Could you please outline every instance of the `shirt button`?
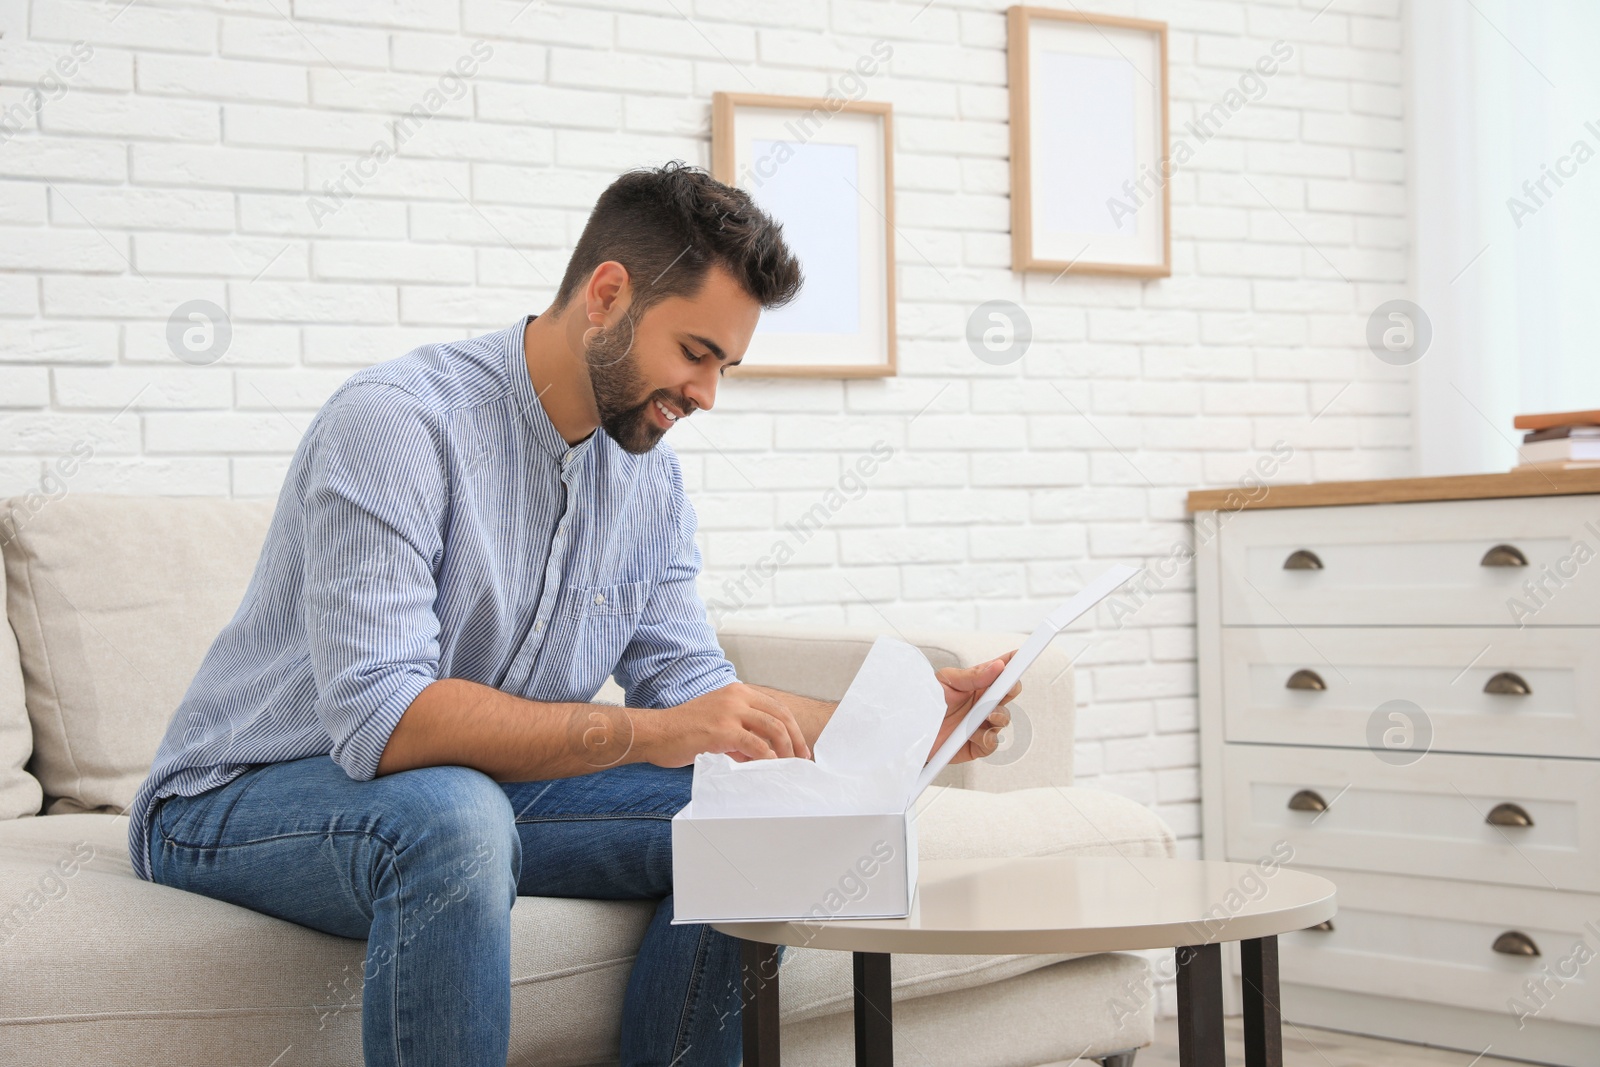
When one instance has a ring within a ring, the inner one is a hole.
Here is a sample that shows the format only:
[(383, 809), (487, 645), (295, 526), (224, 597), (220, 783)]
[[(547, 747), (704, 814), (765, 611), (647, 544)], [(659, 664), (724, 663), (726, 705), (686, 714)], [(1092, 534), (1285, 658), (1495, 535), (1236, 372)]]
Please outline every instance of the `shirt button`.
[(571, 462), (576, 453), (575, 449), (567, 451), (564, 458), (566, 462)]
[(605, 599), (603, 594), (596, 594), (592, 602), (596, 605), (604, 605)]
[(538, 620), (535, 624), (534, 628), (536, 632), (542, 632), (545, 624), (543, 620)]

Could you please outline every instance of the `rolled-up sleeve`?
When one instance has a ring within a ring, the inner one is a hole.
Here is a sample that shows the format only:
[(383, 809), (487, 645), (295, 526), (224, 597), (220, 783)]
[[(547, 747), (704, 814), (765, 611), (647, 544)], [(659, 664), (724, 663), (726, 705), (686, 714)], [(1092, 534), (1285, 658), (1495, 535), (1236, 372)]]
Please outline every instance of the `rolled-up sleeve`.
[(617, 683), (625, 690), (629, 707), (671, 707), (737, 681), (736, 671), (721, 649), (695, 584), (703, 562), (695, 537), (697, 517), (683, 489), (681, 472), (676, 457), (667, 448), (662, 451), (671, 465), (674, 522), (664, 533), (672, 545), (671, 558), (660, 581), (655, 584), (641, 614), (640, 623), (615, 670)]
[(316, 710), (333, 743), (330, 755), (353, 780), (372, 780), (391, 732), (416, 696), (439, 675), (440, 623), (435, 612), (436, 569), (442, 556), (448, 496), (444, 442), (435, 416), (414, 396), (392, 385), (366, 383), (345, 388), (319, 415), (304, 493), (305, 549), (304, 600), (309, 651), (317, 693)]

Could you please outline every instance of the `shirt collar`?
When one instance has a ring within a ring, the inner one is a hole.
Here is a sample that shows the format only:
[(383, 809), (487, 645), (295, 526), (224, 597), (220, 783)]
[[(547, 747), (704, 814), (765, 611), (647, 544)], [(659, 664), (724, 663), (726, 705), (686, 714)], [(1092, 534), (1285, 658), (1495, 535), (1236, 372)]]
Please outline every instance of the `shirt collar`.
[(550, 419), (532, 385), (526, 362), (523, 339), (527, 325), (537, 316), (527, 315), (508, 331), (506, 359), (506, 369), (512, 381), (517, 405), (534, 438), (543, 450), (565, 471), (587, 454), (595, 437), (603, 431), (598, 429), (583, 441), (575, 445), (569, 445)]

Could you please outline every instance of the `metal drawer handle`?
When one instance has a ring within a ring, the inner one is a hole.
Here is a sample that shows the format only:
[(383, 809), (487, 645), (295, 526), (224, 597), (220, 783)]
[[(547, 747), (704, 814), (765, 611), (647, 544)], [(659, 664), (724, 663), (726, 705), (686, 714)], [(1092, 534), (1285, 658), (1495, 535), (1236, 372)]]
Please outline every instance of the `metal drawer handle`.
[(1310, 812), (1324, 812), (1327, 808), (1327, 804), (1319, 794), (1311, 790), (1300, 790), (1294, 794), (1287, 804), (1290, 810)]
[(1507, 544), (1499, 544), (1488, 550), (1480, 561), (1480, 566), (1493, 567), (1523, 567), (1528, 565), (1528, 561), (1525, 555), (1514, 546)]
[(1537, 957), (1541, 955), (1539, 949), (1529, 936), (1519, 931), (1512, 930), (1504, 932), (1496, 938), (1493, 944), (1493, 951), (1503, 954), (1530, 957)]
[(1534, 826), (1534, 822), (1525, 809), (1514, 803), (1504, 802), (1497, 805), (1490, 811), (1485, 820), (1487, 824), (1495, 826), (1529, 828)]
[(1307, 669), (1301, 669), (1294, 672), (1286, 682), (1286, 688), (1294, 690), (1306, 690), (1325, 691), (1327, 687), (1322, 678), (1314, 671)]
[(1313, 931), (1330, 932), (1334, 932), (1335, 928), (1331, 920), (1326, 920), (1308, 929)]
[(1514, 672), (1504, 671), (1496, 674), (1489, 679), (1484, 688), (1483, 692), (1491, 694), (1512, 695), (1526, 696), (1531, 694), (1531, 688), (1524, 678)]
[(1324, 569), (1324, 564), (1315, 553), (1307, 549), (1298, 549), (1289, 555), (1282, 566), (1284, 570), (1319, 570)]

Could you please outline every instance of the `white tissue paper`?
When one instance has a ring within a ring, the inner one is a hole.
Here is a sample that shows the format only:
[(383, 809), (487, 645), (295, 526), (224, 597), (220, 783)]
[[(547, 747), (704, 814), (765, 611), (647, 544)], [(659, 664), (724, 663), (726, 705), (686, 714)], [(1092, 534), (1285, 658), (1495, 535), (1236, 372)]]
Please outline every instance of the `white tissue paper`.
[(902, 813), (914, 798), (912, 791), (935, 742), (946, 708), (943, 691), (928, 660), (915, 646), (891, 637), (878, 638), (813, 748), (814, 760), (796, 757), (737, 762), (725, 754), (703, 753), (695, 758), (692, 785), (692, 806), (696, 818), (718, 818)]

